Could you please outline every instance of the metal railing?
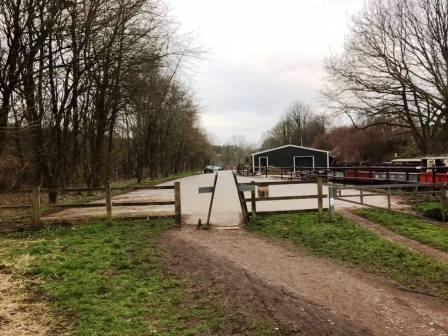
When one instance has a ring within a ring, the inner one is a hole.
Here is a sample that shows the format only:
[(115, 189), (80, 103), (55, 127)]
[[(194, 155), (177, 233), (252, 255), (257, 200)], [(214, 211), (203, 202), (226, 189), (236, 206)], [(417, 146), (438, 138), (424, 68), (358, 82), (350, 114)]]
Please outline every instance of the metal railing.
[(270, 176), (282, 179), (301, 180), (311, 180), (319, 176), (325, 177), (327, 180), (334, 181), (368, 183), (441, 183), (448, 182), (448, 167), (444, 166), (430, 167), (421, 167), (399, 166), (357, 166), (335, 167), (272, 167), (272, 166), (257, 168), (254, 170), (246, 167), (238, 169), (237, 173), (242, 176), (252, 176), (261, 175), (267, 178)]
[[(367, 199), (371, 197), (386, 196), (387, 202), (387, 209), (391, 211), (393, 207), (392, 198), (394, 196), (399, 196), (411, 201), (415, 202), (415, 206), (418, 203), (421, 196), (429, 196), (434, 201), (438, 202), (440, 205), (440, 218), (445, 222), (448, 218), (448, 183), (439, 183), (429, 184), (415, 183), (413, 184), (397, 184), (377, 185), (351, 186), (335, 185), (329, 186), (329, 188), (334, 190), (335, 199), (357, 205), (383, 209), (383, 207), (377, 205), (369, 204)], [(343, 194), (344, 189), (353, 192), (350, 194)]]

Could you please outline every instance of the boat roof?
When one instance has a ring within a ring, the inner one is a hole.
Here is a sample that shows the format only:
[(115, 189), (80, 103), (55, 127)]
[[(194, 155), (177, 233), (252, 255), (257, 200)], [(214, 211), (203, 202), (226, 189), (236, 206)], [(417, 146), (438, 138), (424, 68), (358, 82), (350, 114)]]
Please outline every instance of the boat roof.
[(411, 158), (395, 159), (390, 162), (419, 162), (422, 160), (434, 160), (441, 159), (446, 160), (448, 159), (448, 155), (435, 155), (431, 156), (425, 156), (417, 158)]
[(420, 158), (411, 158), (409, 159), (395, 159), (390, 162), (421, 162), (422, 159)]
[(329, 151), (322, 150), (308, 147), (301, 146), (289, 144), (287, 145), (281, 146), (274, 148), (258, 152), (250, 154), (253, 156), (257, 155), (262, 154), (280, 149), (286, 148), (289, 147), (304, 149), (320, 152), (329, 153)]

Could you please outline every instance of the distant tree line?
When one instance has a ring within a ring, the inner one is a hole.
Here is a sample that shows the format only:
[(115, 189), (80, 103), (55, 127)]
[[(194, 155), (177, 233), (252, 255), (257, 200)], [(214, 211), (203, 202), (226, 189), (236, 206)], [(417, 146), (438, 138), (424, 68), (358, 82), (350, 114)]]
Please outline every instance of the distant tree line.
[(251, 153), (255, 152), (256, 146), (248, 142), (244, 136), (234, 136), (222, 146), (213, 146), (213, 163), (221, 166), (226, 169), (236, 169), (239, 164), (246, 165), (251, 164), (249, 159)]
[(175, 37), (176, 33), (168, 19), (162, 3), (156, 0), (2, 0), (0, 4), (0, 186), (7, 187), (22, 184), (42, 184), (48, 188), (83, 183), (91, 187), (97, 187), (114, 178), (135, 177), (139, 179), (176, 173), (201, 167), (210, 158), (210, 145), (198, 122), (198, 108), (190, 91), (175, 78), (184, 58), (194, 56), (196, 51)]
[(375, 164), (392, 159), (397, 155), (413, 156), (418, 154), (418, 150), (409, 139), (408, 134), (398, 127), (392, 127), (388, 125), (377, 125), (365, 128), (352, 126), (334, 126), (330, 121), (331, 117), (316, 112), (312, 106), (300, 102), (296, 102), (291, 105), (273, 128), (265, 134), (262, 144), (263, 150), (290, 144), (326, 150), (330, 150), (335, 159), (334, 164), (342, 165), (363, 163), (368, 164)]

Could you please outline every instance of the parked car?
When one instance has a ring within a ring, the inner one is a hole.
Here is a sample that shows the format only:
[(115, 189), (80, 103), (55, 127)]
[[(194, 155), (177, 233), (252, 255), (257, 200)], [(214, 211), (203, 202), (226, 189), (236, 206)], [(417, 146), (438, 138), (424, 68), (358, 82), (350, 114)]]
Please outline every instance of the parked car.
[(214, 173), (218, 171), (223, 170), (223, 168), (219, 166), (208, 165), (210, 166), (206, 166), (204, 170), (204, 174), (210, 173)]

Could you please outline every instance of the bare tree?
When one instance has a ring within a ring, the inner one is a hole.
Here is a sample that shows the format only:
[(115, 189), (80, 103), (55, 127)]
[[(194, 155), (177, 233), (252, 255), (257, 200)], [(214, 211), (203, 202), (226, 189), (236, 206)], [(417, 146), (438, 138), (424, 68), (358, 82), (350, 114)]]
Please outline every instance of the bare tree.
[[(56, 188), (62, 185), (84, 182), (91, 187), (97, 187), (115, 177), (131, 176), (135, 173), (134, 157), (140, 170), (150, 166), (151, 176), (164, 175), (199, 167), (208, 155), (208, 140), (197, 121), (198, 108), (191, 93), (176, 80), (175, 76), (183, 58), (192, 53), (188, 43), (174, 43), (176, 32), (166, 18), (166, 14), (159, 0), (5, 0), (0, 3), (0, 158), (6, 155), (18, 158), (7, 162), (20, 162), (31, 169), (30, 183)], [(140, 171), (136, 176), (143, 177)]]
[(447, 44), (448, 24), (448, 4), (441, 0), (409, 0), (392, 2), (377, 0), (369, 2), (361, 13), (354, 19), (352, 31), (343, 55), (329, 59), (327, 63), (327, 68), (330, 75), (330, 84), (324, 91), (324, 95), (329, 99), (331, 107), (338, 113), (343, 113), (349, 116), (355, 124), (362, 122), (368, 126), (384, 124), (408, 130), (421, 152), (440, 151), (447, 142), (448, 100), (448, 48)]
[(309, 146), (313, 145), (317, 138), (322, 135), (325, 134), (327, 125), (327, 118), (323, 115), (315, 113), (309, 105), (296, 101), (288, 108), (284, 116), (280, 120), (275, 127), (266, 134), (263, 141), (263, 147), (266, 148), (275, 147), (290, 144)]

